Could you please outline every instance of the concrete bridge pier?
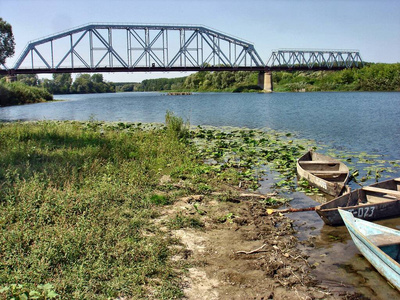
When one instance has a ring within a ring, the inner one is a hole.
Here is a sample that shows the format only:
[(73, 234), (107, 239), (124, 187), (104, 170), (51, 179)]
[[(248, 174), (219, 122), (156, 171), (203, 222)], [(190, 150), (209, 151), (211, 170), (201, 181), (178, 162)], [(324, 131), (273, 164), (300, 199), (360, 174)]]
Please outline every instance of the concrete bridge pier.
[(9, 83), (15, 82), (17, 80), (17, 76), (15, 75), (6, 75), (5, 78), (6, 82)]
[(262, 88), (264, 92), (268, 92), (268, 93), (273, 91), (272, 72), (260, 72), (258, 76), (258, 86)]

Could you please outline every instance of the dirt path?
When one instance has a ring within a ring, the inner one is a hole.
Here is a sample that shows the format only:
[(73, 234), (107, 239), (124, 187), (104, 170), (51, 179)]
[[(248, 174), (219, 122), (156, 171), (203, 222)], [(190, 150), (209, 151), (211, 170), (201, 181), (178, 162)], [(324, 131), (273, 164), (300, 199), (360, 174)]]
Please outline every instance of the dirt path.
[(166, 211), (163, 218), (177, 213), (198, 218), (205, 224), (204, 228), (199, 229), (187, 228), (174, 230), (170, 233), (180, 239), (185, 250), (177, 259), (184, 260), (189, 263), (190, 267), (183, 281), (185, 299), (359, 299), (356, 295), (338, 292), (332, 293), (326, 288), (319, 286), (317, 281), (310, 273), (313, 267), (308, 264), (307, 259), (298, 248), (298, 242), (290, 219), (276, 214), (272, 215), (267, 215), (265, 205), (261, 203), (259, 199), (252, 199), (229, 201), (219, 201), (211, 197), (205, 197), (199, 201), (195, 201), (195, 207), (193, 200), (180, 201)]

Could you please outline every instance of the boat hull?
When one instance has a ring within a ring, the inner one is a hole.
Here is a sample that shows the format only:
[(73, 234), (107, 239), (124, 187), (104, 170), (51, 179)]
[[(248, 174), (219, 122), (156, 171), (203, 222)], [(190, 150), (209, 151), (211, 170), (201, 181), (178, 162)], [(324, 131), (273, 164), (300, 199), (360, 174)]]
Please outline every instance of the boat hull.
[(347, 166), (341, 162), (330, 157), (311, 151), (309, 151), (297, 160), (297, 174), (300, 179), (306, 179), (310, 185), (316, 187), (325, 193), (336, 197), (345, 192), (347, 192), (346, 186), (349, 176), (349, 170)]
[[(400, 255), (400, 231), (395, 230), (366, 221), (355, 218), (351, 213), (339, 209), (339, 214), (341, 215), (346, 226), (356, 246), (363, 255), (375, 268), (379, 273), (383, 276), (395, 287), (400, 291), (400, 267), (399, 263)], [(380, 236), (380, 240), (387, 241), (387, 243), (379, 244), (377, 237)]]
[[(390, 180), (374, 184), (364, 189), (359, 189), (336, 198), (328, 202), (318, 206), (315, 210), (319, 215), (325, 224), (334, 226), (343, 225), (343, 221), (338, 211), (338, 208), (351, 212), (355, 217), (366, 220), (376, 220), (380, 219), (400, 216), (400, 196), (396, 196), (400, 188), (400, 183), (397, 178)], [(393, 195), (389, 195), (384, 193), (374, 192), (370, 192), (368, 189), (384, 190), (389, 192), (393, 191)]]

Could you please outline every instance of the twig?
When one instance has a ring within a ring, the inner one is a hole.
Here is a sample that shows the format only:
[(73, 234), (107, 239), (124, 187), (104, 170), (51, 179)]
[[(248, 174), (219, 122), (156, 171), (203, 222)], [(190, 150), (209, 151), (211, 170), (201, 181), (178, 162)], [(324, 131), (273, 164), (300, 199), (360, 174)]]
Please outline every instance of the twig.
[(236, 254), (252, 254), (264, 252), (269, 252), (266, 250), (262, 250), (262, 247), (263, 249), (266, 245), (267, 247), (267, 244), (263, 244), (262, 246), (258, 248), (251, 251), (237, 251)]

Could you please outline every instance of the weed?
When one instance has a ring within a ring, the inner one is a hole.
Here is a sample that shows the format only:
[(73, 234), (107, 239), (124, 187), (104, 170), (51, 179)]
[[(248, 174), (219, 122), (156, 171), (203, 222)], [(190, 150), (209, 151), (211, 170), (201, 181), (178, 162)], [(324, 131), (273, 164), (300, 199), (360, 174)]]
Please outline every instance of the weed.
[(219, 217), (218, 220), (221, 224), (222, 223), (228, 222), (229, 223), (233, 223), (233, 218), (235, 218), (235, 215), (232, 213), (227, 213), (229, 214)]
[(20, 284), (12, 284), (4, 287), (0, 289), (0, 295), (4, 296), (7, 299), (38, 299), (36, 300), (55, 299), (60, 297), (54, 290), (54, 286), (50, 284), (38, 285), (36, 286), (35, 290), (31, 290)]
[(166, 195), (153, 194), (150, 198), (150, 202), (157, 205), (166, 205), (171, 204), (171, 202)]
[(183, 213), (177, 213), (174, 218), (169, 221), (168, 226), (172, 229), (191, 228), (202, 228), (204, 227), (204, 223), (202, 223), (199, 219), (192, 217), (185, 216)]
[(173, 112), (169, 111), (166, 112), (165, 121), (166, 125), (168, 134), (179, 139), (183, 139), (184, 140), (188, 138), (189, 136), (189, 124), (188, 122), (184, 123), (183, 119), (181, 117), (175, 116)]
[(196, 211), (199, 215), (205, 215), (206, 213), (206, 211), (204, 211), (198, 208), (198, 204), (196, 203), (194, 203), (193, 206)]

